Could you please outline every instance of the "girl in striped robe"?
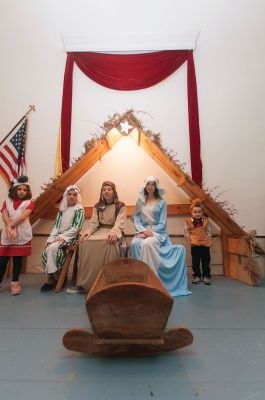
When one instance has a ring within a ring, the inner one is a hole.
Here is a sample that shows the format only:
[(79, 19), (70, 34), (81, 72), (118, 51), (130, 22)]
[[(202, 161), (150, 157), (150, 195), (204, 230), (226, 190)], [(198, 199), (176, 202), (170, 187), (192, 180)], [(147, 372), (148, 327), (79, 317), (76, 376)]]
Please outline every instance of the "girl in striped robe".
[(82, 227), (84, 220), (84, 210), (81, 204), (81, 199), (79, 187), (72, 185), (65, 190), (53, 228), (47, 241), (45, 249), (42, 254), (42, 265), (47, 276), (47, 281), (41, 288), (42, 292), (54, 289), (58, 280), (60, 273), (66, 257), (66, 247), (77, 243), (79, 237), (79, 233)]

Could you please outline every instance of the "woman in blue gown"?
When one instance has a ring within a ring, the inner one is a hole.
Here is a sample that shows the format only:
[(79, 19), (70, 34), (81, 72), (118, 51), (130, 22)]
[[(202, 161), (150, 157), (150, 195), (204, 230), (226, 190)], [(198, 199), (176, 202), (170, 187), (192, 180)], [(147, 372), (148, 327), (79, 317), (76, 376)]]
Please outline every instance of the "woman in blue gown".
[(180, 245), (173, 245), (167, 232), (167, 206), (166, 202), (162, 197), (164, 190), (160, 186), (156, 177), (151, 176), (145, 179), (143, 188), (140, 192), (140, 196), (137, 202), (134, 216), (134, 220), (136, 233), (131, 243), (130, 252), (131, 257), (137, 259), (141, 260), (151, 267), (158, 276), (164, 285), (173, 297), (192, 294), (188, 289), (186, 263), (186, 251), (184, 246)]

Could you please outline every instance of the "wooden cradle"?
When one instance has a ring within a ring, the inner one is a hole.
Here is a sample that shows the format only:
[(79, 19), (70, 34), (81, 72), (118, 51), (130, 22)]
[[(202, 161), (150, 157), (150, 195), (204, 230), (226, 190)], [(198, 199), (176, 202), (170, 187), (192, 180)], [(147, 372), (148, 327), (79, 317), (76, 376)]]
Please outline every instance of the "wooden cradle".
[(144, 263), (138, 260), (130, 259), (119, 259), (104, 265), (88, 295), (85, 300), (88, 315), (93, 333), (83, 329), (72, 329), (66, 332), (63, 338), (63, 344), (67, 349), (100, 356), (131, 355), (152, 355), (181, 348), (192, 343), (193, 339), (192, 333), (186, 328), (181, 326), (165, 331), (166, 324), (173, 305), (173, 299), (152, 270)]

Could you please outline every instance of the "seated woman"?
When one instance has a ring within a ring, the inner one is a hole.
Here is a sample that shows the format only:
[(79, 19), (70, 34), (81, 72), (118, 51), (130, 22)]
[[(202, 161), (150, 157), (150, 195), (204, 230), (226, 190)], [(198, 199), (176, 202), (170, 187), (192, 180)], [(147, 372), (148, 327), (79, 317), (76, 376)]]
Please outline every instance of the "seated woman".
[(88, 229), (81, 234), (79, 247), (78, 262), (77, 286), (72, 288), (67, 289), (67, 293), (76, 293), (84, 291), (89, 291), (102, 267), (106, 263), (114, 260), (120, 258), (119, 245), (119, 240), (122, 236), (124, 230), (126, 218), (126, 208), (124, 203), (119, 201), (114, 182), (107, 181), (102, 184), (99, 202), (94, 206), (92, 215)]
[(151, 176), (145, 179), (143, 188), (140, 192), (140, 196), (137, 202), (134, 219), (136, 234), (132, 241), (130, 249), (130, 254), (132, 258), (138, 259), (143, 261), (153, 269), (172, 296), (179, 296), (188, 295), (192, 292), (188, 291), (186, 264), (186, 251), (184, 246), (180, 245), (173, 245), (170, 240), (167, 230), (167, 203), (161, 198), (164, 191), (159, 185), (157, 178)]

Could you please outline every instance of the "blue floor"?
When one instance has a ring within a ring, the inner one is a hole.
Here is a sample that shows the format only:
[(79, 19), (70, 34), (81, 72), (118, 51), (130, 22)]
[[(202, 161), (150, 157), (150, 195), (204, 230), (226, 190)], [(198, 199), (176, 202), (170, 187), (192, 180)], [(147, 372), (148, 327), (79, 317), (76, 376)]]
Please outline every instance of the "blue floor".
[(168, 327), (178, 324), (185, 325), (194, 333), (194, 344), (179, 351), (160, 356), (143, 358), (102, 359), (89, 357), (68, 351), (62, 346), (61, 339), (66, 330), (73, 327), (88, 327), (88, 322), (83, 295), (69, 295), (64, 292), (58, 294), (50, 293), (40, 294), (39, 288), (43, 281), (43, 275), (22, 275), (24, 294), (14, 297), (10, 296), (7, 286), (0, 296), (0, 400), (48, 400), (74, 399), (108, 400), (147, 399), (162, 400), (181, 399), (226, 400), (265, 399), (265, 285), (256, 288), (247, 286), (231, 279), (220, 277), (214, 278), (212, 286), (197, 285), (192, 287), (193, 295), (175, 299), (173, 310), (168, 323)]

